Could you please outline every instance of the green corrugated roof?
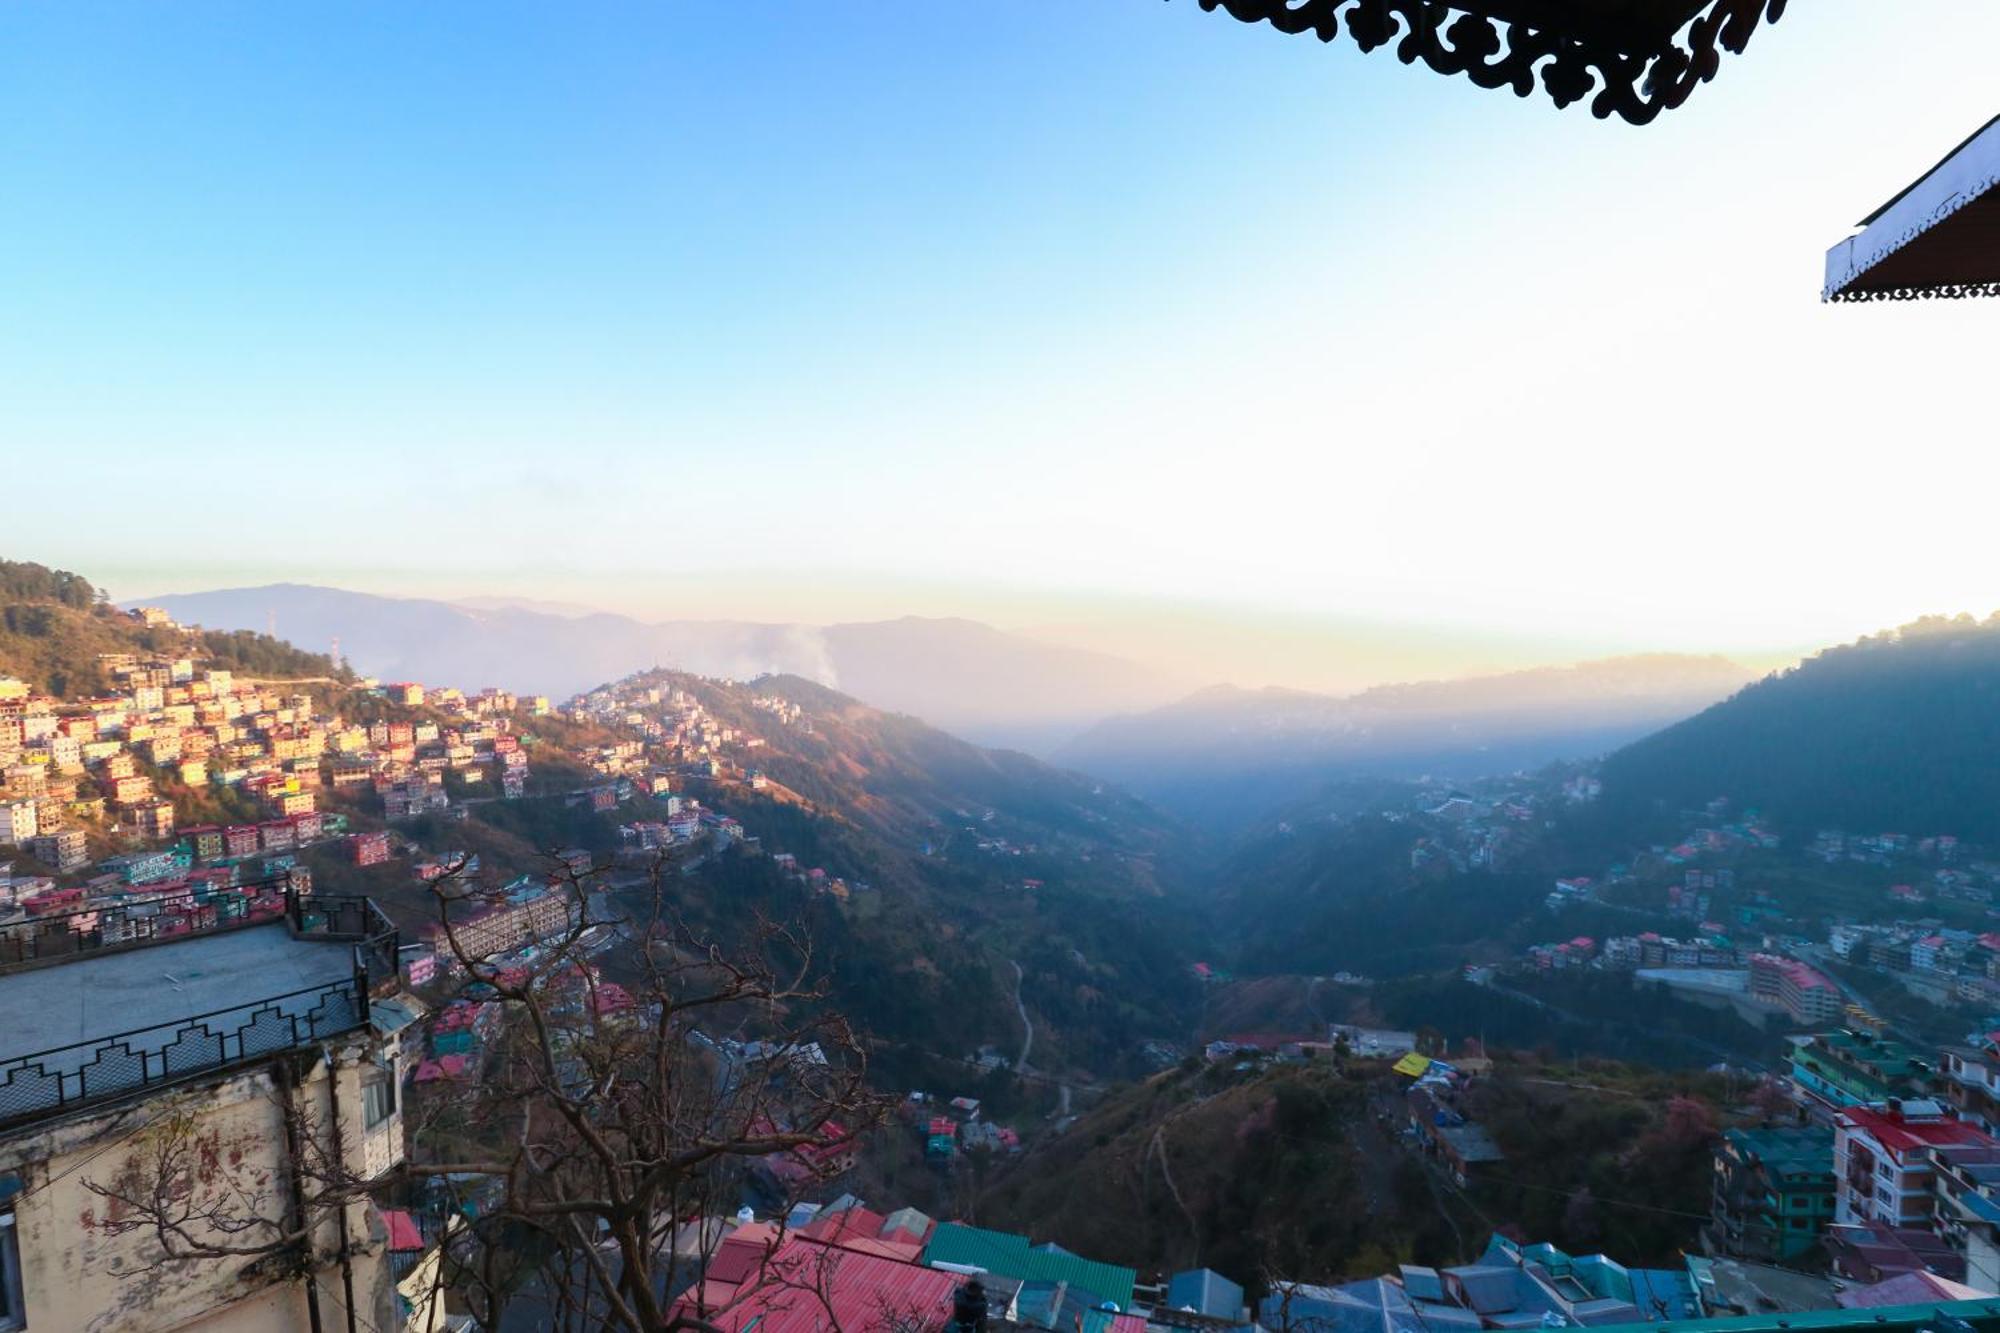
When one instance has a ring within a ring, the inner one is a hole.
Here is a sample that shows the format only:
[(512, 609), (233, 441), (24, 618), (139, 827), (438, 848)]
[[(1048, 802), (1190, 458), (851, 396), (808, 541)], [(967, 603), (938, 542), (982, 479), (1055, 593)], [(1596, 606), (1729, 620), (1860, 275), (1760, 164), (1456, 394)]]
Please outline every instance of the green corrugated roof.
[(1813, 1175), (1833, 1176), (1834, 1170), (1833, 1159), (1834, 1133), (1832, 1128), (1787, 1126), (1763, 1129), (1730, 1129), (1724, 1136), (1746, 1155), (1755, 1156), (1770, 1171), (1780, 1176)]
[(925, 1264), (948, 1263), (978, 1267), (996, 1275), (1017, 1278), (1023, 1281), (1061, 1282), (1116, 1303), (1123, 1310), (1131, 1308), (1136, 1271), (1071, 1255), (1034, 1249), (1027, 1237), (951, 1223), (941, 1223), (934, 1231), (923, 1255)]

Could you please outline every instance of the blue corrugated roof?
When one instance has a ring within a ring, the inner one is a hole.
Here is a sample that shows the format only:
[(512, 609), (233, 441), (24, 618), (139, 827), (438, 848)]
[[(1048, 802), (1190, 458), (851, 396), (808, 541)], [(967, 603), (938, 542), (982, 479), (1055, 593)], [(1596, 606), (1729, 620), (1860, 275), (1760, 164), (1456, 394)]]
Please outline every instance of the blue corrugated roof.
[(1176, 1310), (1191, 1308), (1201, 1313), (1223, 1318), (1237, 1318), (1244, 1306), (1244, 1293), (1242, 1287), (1211, 1269), (1203, 1268), (1177, 1273), (1170, 1279), (1167, 1295), (1167, 1305)]
[(1633, 1300), (1648, 1321), (1666, 1321), (1698, 1318), (1702, 1312), (1692, 1281), (1685, 1270), (1630, 1269), (1633, 1290)]

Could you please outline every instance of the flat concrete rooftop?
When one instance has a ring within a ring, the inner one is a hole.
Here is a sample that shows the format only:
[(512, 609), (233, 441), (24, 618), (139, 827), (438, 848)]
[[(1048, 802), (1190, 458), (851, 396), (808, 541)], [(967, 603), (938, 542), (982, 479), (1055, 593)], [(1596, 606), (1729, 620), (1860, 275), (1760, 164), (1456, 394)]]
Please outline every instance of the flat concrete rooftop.
[[(324, 989), (355, 978), (351, 943), (295, 938), (281, 921), (102, 954), (91, 954), (0, 977), (0, 1117), (105, 1097), (163, 1079), (231, 1063), (352, 1028), (361, 1020), (351, 984), (343, 992)], [(104, 1051), (105, 1038), (125, 1035), (124, 1050)], [(186, 1020), (209, 1015), (190, 1031)]]

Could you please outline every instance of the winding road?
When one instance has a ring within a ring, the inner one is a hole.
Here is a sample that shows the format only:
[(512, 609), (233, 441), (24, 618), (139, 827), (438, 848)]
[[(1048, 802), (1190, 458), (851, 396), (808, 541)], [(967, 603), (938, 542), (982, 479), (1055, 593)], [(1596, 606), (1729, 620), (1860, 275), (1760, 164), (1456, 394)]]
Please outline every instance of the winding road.
[(1018, 961), (1009, 959), (1016, 974), (1015, 1004), (1024, 1029), (1024, 1034), (1020, 1053), (1015, 1065), (1017, 1070), (1024, 1073), (1031, 1072), (1029, 1060), (1034, 1034), (1034, 1030), (1022, 997), (1022, 987), (1025, 977), (1024, 969)]
[[(1014, 1066), (1017, 1075), (1026, 1078), (1038, 1077), (1029, 1062), (1034, 1036), (1034, 1027), (1025, 1006), (1022, 991), (1025, 975), (1022, 965), (1016, 960), (1009, 959), (1016, 974), (1016, 984), (1014, 1000), (1023, 1028), (1023, 1039), (1019, 1055)], [(1052, 1118), (1058, 1122), (1058, 1128), (1072, 1115), (1072, 1088), (1066, 1080), (1058, 1083), (1058, 1107)]]

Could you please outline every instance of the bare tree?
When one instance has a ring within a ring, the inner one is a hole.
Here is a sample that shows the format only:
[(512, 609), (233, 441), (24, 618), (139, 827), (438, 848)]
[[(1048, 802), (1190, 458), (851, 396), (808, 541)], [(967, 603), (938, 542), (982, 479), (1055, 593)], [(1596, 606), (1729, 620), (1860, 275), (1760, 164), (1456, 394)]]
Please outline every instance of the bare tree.
[(866, 1048), (829, 1000), (809, 934), (759, 916), (728, 942), (693, 931), (673, 908), (664, 857), (655, 857), (643, 884), (613, 892), (607, 870), (553, 861), (549, 891), (562, 897), (558, 926), (531, 941), (497, 896), (457, 864), (431, 884), (440, 954), (457, 984), (453, 1000), (478, 1007), (492, 1036), (463, 1081), (425, 1085), (404, 1106), (410, 1158), (373, 1178), (359, 1173), (332, 1125), (311, 1108), (288, 1101), (285, 1121), (301, 1171), (295, 1183), (238, 1181), (211, 1171), (192, 1189), (188, 1160), (203, 1150), (193, 1121), (171, 1119), (111, 1178), (89, 1182), (126, 1229), (151, 1229), (167, 1261), (190, 1262), (313, 1249), (317, 1220), (368, 1199), (423, 1196), (434, 1214), (473, 1218), (446, 1241), (437, 1279), (485, 1329), (499, 1329), (511, 1301), (533, 1301), (533, 1326), (659, 1333), (706, 1314), (700, 1287), (676, 1300), (706, 1266), (752, 1173), (766, 1196), (784, 1200), (840, 1171), (888, 1106), (868, 1090)]

